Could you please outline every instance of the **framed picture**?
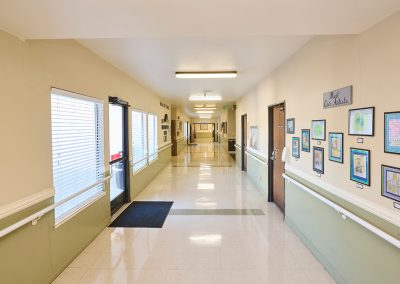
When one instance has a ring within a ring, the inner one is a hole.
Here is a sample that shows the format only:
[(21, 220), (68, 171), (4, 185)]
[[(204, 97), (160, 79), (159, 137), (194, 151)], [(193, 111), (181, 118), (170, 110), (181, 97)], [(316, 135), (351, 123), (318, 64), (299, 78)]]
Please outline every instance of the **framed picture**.
[(383, 196), (387, 197), (396, 201), (400, 201), (400, 168), (393, 167), (384, 165), (383, 164), (381, 168), (382, 170), (382, 185), (381, 192), (382, 196)]
[(350, 148), (350, 179), (356, 182), (369, 186), (370, 184), (370, 150), (361, 149), (355, 148)]
[(296, 158), (300, 158), (300, 138), (298, 137), (292, 137), (292, 156)]
[(325, 141), (326, 139), (326, 120), (312, 120), (312, 139), (315, 140), (321, 140)]
[(343, 133), (330, 132), (329, 135), (329, 160), (334, 162), (343, 163)]
[(258, 127), (256, 126), (250, 126), (250, 147), (257, 150), (259, 149), (259, 142)]
[(384, 113), (384, 152), (389, 153), (400, 154), (400, 112), (388, 112)]
[(348, 135), (365, 136), (374, 136), (374, 121), (375, 107), (367, 107), (369, 108), (349, 109), (348, 128)]
[(200, 130), (208, 130), (208, 124), (203, 124), (205, 123), (201, 124), (200, 125)]
[(310, 129), (302, 129), (301, 132), (301, 150), (305, 152), (310, 152)]
[(313, 150), (313, 170), (318, 173), (323, 174), (324, 174), (324, 148), (320, 147), (315, 147), (314, 145)]
[(290, 118), (288, 119), (287, 120), (287, 134), (294, 134), (295, 132), (295, 120), (294, 118)]

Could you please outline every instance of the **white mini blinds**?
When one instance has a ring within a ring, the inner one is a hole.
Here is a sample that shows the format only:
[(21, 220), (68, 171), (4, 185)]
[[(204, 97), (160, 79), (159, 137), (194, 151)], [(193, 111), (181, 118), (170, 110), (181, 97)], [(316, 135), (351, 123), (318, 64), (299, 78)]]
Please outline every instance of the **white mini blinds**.
[(136, 110), (132, 110), (132, 143), (133, 169), (132, 167), (134, 173), (138, 171), (147, 165), (147, 144), (146, 113)]
[(158, 159), (158, 151), (157, 132), (157, 115), (149, 114), (148, 115), (148, 143), (149, 159), (149, 163), (154, 160)]
[(103, 183), (98, 184), (100, 180), (104, 178), (104, 147), (103, 102), (95, 99), (69, 92), (52, 88), (51, 93), (52, 142), (53, 172), (53, 182), (55, 190), (55, 203), (77, 194), (84, 189), (88, 189), (55, 209), (55, 221), (56, 225), (73, 215), (104, 194), (103, 189)]

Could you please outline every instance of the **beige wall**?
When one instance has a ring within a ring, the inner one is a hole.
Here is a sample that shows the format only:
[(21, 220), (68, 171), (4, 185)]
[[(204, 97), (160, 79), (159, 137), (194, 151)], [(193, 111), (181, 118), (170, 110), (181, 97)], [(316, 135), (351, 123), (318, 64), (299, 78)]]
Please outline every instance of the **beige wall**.
[[(400, 70), (400, 39), (399, 35), (400, 19), (400, 11), (358, 36), (320, 36), (316, 37), (278, 69), (274, 72), (238, 101), (237, 106), (237, 118), (246, 112), (248, 116), (248, 125), (259, 126), (260, 136), (260, 152), (267, 157), (268, 141), (267, 127), (268, 123), (268, 105), (286, 101), (286, 116), (296, 118), (296, 135), (286, 135), (286, 145), (290, 148), (292, 136), (300, 136), (302, 128), (311, 128), (311, 119), (327, 119), (327, 132), (344, 132), (344, 164), (335, 163), (328, 160), (328, 140), (321, 142), (325, 150), (325, 173), (321, 179), (363, 202), (368, 206), (373, 206), (378, 210), (400, 222), (399, 211), (393, 208), (393, 201), (381, 196), (381, 182), (380, 171), (381, 163), (400, 167), (399, 155), (385, 154), (383, 150), (384, 135), (383, 130), (383, 113), (389, 111), (400, 111), (400, 82), (399, 78)], [(367, 107), (376, 106), (375, 137), (366, 137), (363, 144), (357, 144), (357, 138), (353, 136), (348, 136), (347, 121), (349, 108)], [(371, 177), (372, 186), (357, 190), (355, 183), (349, 180), (349, 147), (370, 149), (372, 158)], [(354, 85), (353, 105), (325, 110), (322, 107), (322, 93), (349, 85)], [(312, 154), (301, 152), (301, 157), (298, 161), (290, 160), (287, 164), (305, 173), (312, 174)], [(236, 139), (240, 142), (240, 119), (236, 123)], [(312, 141), (310, 146), (316, 146), (316, 142)]]
[(108, 96), (117, 96), (130, 102), (133, 107), (149, 112), (161, 115), (165, 110), (159, 106), (160, 98), (140, 85), (132, 79), (97, 56), (73, 40), (59, 40), (53, 41), (39, 40), (23, 42), (8, 34), (0, 31), (0, 92), (1, 96), (0, 113), (0, 126), (2, 137), (0, 144), (2, 150), (2, 162), (0, 168), (2, 180), (2, 188), (7, 189), (0, 191), (0, 206), (16, 201), (41, 191), (52, 186), (51, 144), (50, 107), (50, 90), (52, 86), (76, 92), (104, 100), (105, 134), (105, 156), (106, 166), (108, 170)]

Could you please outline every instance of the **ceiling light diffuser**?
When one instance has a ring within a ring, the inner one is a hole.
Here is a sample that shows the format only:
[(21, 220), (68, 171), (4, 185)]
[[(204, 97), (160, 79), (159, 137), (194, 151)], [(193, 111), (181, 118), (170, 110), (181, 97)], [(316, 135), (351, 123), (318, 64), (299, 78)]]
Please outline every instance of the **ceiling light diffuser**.
[(211, 114), (215, 112), (212, 110), (197, 110), (197, 113), (200, 114)]
[(194, 107), (194, 110), (216, 110), (216, 107)]
[(199, 118), (203, 118), (207, 119), (211, 118), (211, 115), (199, 115)]
[(231, 78), (236, 78), (237, 76), (237, 71), (218, 71), (214, 72), (175, 72), (176, 78), (185, 79), (210, 79)]
[(222, 100), (221, 96), (219, 95), (191, 95), (189, 98), (190, 101), (218, 101)]

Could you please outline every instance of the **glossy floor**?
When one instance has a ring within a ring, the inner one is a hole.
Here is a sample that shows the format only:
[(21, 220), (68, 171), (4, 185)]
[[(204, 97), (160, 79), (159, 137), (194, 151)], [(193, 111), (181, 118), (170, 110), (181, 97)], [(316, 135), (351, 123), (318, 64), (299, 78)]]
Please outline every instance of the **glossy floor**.
[[(154, 284), (165, 283), (171, 284), (244, 283), (334, 283), (330, 276), (285, 223), (282, 214), (274, 204), (269, 204), (244, 174), (235, 166), (235, 162), (222, 148), (219, 144), (207, 143), (200, 143), (181, 152), (166, 169), (161, 172), (136, 200), (157, 200), (174, 201), (173, 209), (200, 209), (195, 211), (185, 210), (176, 210), (173, 215), (169, 215), (162, 229), (127, 228), (106, 228), (93, 242), (59, 277), (54, 283), (150, 283)], [(207, 215), (186, 214), (188, 212), (203, 212)], [(208, 210), (210, 209), (250, 209), (248, 210)]]

